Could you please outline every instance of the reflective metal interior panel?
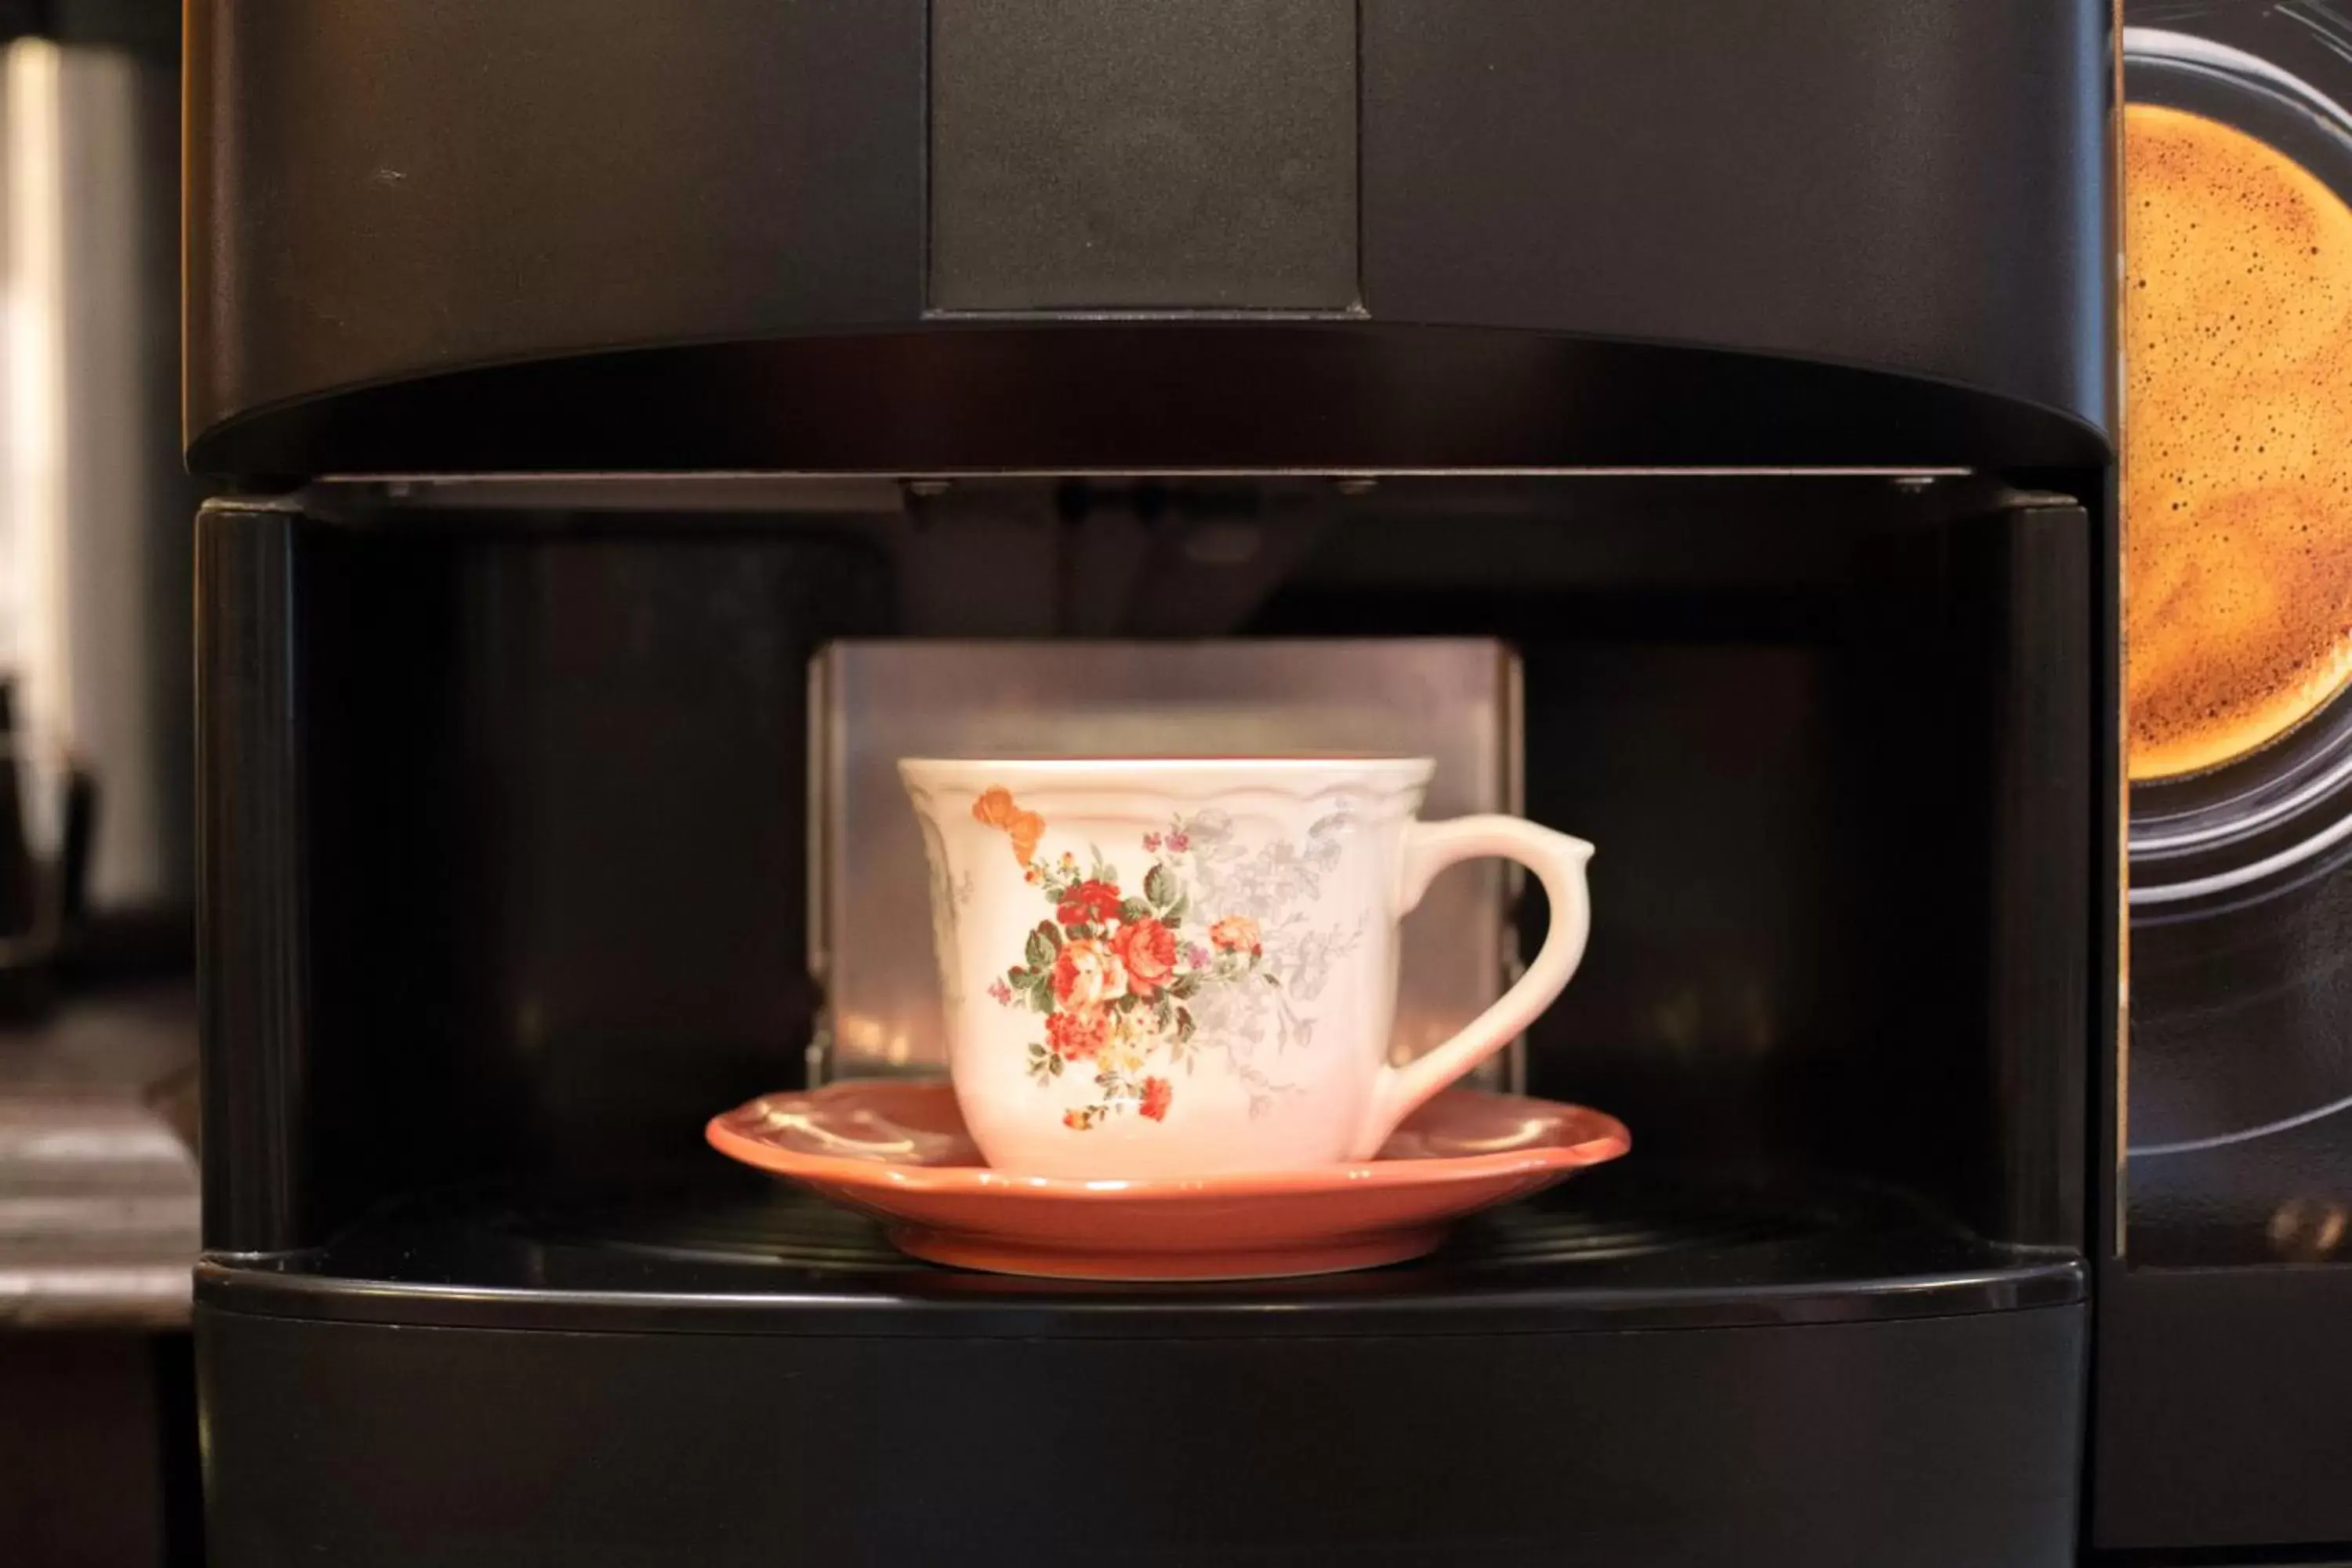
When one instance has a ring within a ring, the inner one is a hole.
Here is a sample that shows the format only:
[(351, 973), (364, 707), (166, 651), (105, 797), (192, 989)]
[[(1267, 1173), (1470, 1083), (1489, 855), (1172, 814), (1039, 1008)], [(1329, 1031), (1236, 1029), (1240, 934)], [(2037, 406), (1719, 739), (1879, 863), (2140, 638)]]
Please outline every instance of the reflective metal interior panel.
[[(1343, 752), (1430, 755), (1438, 764), (1423, 818), (1517, 808), (1519, 794), (1518, 660), (1502, 643), (1483, 639), (1285, 642), (835, 643), (813, 666), (811, 967), (826, 992), (826, 1022), (811, 1051), (811, 1079), (938, 1070), (945, 1059), (937, 977), (929, 931), (924, 847), (895, 768), (899, 757)], [(1507, 917), (1517, 873), (1492, 860), (1455, 868), (1439, 879), (1403, 929), (1395, 1055), (1415, 1055), (1457, 1030), (1498, 994), (1516, 956)], [(1517, 1050), (1489, 1064), (1488, 1081), (1517, 1079)]]

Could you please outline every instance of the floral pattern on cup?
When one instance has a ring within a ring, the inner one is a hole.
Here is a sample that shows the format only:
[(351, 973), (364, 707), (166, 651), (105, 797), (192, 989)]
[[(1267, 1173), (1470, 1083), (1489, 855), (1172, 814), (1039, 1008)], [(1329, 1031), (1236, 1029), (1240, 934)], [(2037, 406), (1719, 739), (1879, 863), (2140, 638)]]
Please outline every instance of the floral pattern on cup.
[[(1094, 1094), (1061, 1113), (1064, 1126), (1083, 1131), (1130, 1112), (1149, 1121), (1164, 1122), (1175, 1100), (1174, 1072), (1192, 1073), (1204, 1051), (1215, 1051), (1247, 1088), (1254, 1116), (1294, 1089), (1254, 1059), (1269, 1040), (1277, 1052), (1311, 1044), (1314, 1022), (1297, 1008), (1318, 992), (1332, 961), (1349, 952), (1360, 933), (1310, 929), (1291, 915), (1316, 897), (1320, 874), (1334, 863), (1349, 818), (1344, 806), (1312, 826), (1306, 843), (1243, 850), (1223, 812), (1204, 812), (1140, 837), (1148, 868), (1132, 889), (1093, 843), (1083, 864), (1073, 852), (1039, 856), (1047, 825), (1000, 787), (985, 791), (971, 808), (975, 820), (1004, 829), (1029, 883), (1051, 910), (1026, 935), (1021, 957), (988, 987), (997, 1005), (1039, 1015), (1041, 1035), (1027, 1046), (1027, 1074), (1041, 1087), (1090, 1071)], [(1261, 915), (1276, 922), (1273, 949)]]

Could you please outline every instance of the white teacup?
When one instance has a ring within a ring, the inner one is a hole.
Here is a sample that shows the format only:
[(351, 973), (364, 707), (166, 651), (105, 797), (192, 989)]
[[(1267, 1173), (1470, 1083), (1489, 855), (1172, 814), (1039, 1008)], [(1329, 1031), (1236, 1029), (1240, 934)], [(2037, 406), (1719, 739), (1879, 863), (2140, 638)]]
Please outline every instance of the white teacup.
[[(899, 765), (927, 839), (953, 1087), (973, 1140), (993, 1168), (1027, 1174), (1111, 1179), (1291, 1169), (1372, 1157), (1405, 1114), (1515, 1037), (1559, 995), (1579, 963), (1588, 934), (1587, 843), (1514, 817), (1485, 815), (1425, 825), (1413, 819), (1434, 766), (1428, 759), (1235, 759), (1202, 760), (906, 760)], [(1549, 937), (1522, 978), (1465, 1029), (1401, 1068), (1386, 1062), (1397, 988), (1397, 924), (1444, 866), (1486, 855), (1517, 859), (1538, 875), (1551, 906)]]

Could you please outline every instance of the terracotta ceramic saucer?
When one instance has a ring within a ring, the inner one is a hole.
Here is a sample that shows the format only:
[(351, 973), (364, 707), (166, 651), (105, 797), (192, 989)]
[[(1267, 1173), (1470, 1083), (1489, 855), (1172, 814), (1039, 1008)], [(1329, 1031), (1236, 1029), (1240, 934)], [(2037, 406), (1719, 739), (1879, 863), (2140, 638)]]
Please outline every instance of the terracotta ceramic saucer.
[(1631, 1147), (1626, 1128), (1602, 1112), (1563, 1103), (1459, 1089), (1443, 1092), (1405, 1121), (1374, 1162), (1269, 1173), (1124, 1181), (1027, 1177), (987, 1168), (967, 1136), (952, 1090), (945, 1082), (879, 1079), (841, 1082), (815, 1091), (767, 1096), (710, 1121), (706, 1136), (723, 1154), (803, 1183), (824, 1197), (880, 1218), (899, 1247), (926, 1260), (996, 1272), (1063, 1278), (1142, 1280), (1234, 1279), (1331, 1272), (1401, 1261), (1434, 1249), (1451, 1219), (1540, 1190), (1581, 1168), (1620, 1157)]

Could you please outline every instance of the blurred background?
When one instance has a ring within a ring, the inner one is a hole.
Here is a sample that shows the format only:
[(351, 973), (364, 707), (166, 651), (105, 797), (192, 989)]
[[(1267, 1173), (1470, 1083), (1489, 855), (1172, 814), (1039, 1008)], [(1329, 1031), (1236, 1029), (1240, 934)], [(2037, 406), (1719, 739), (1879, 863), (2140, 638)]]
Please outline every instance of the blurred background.
[(188, 1280), (197, 1240), (192, 926), (189, 522), (197, 497), (177, 454), (179, 9), (166, 0), (0, 0), (0, 1561), (17, 1565), (184, 1563), (198, 1560), (194, 1411), (187, 1341)]

